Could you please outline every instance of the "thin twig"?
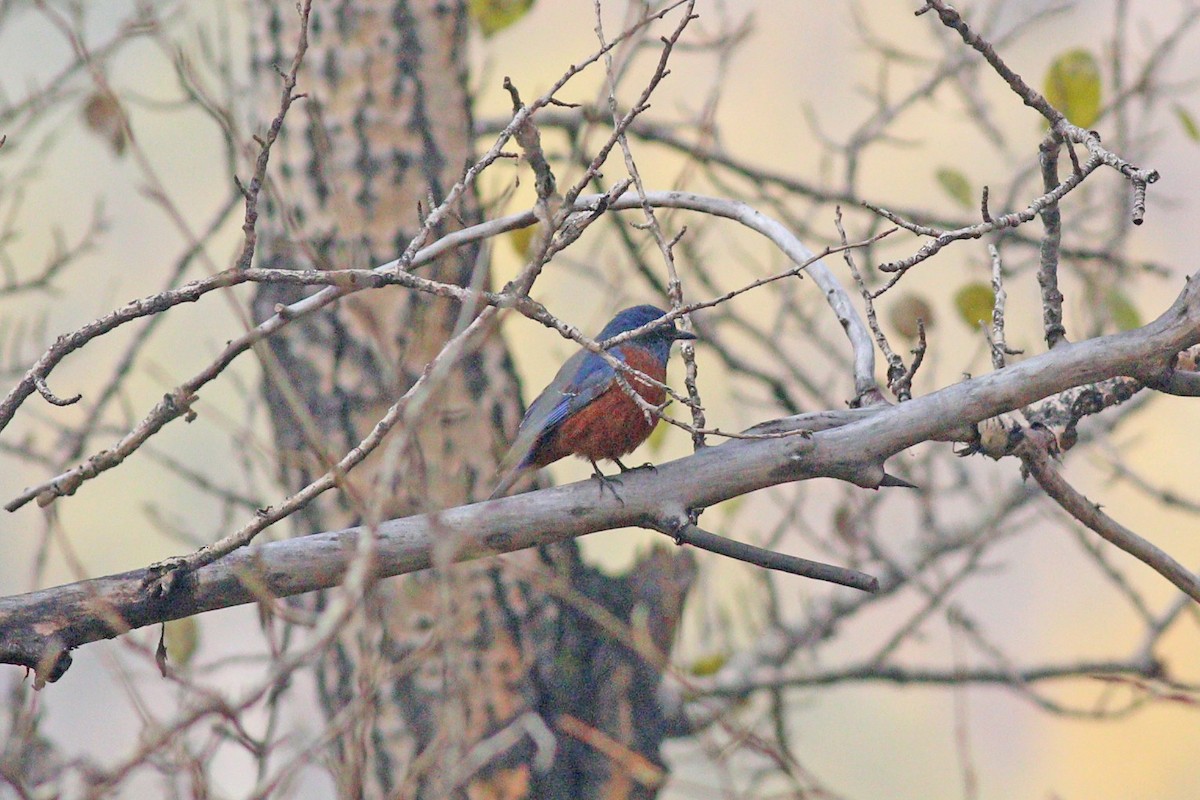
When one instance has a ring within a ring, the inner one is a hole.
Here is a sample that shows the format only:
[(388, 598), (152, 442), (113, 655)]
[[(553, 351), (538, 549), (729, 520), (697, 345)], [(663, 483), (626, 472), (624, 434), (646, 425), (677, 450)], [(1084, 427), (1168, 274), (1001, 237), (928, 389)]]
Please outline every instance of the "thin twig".
[(989, 339), (993, 368), (998, 369), (1005, 368), (1007, 356), (1021, 354), (1022, 350), (1015, 350), (1008, 347), (1005, 334), (1005, 319), (1007, 294), (1004, 288), (1003, 275), (1003, 264), (998, 247), (994, 244), (989, 244), (988, 249), (992, 265), (992, 287), (994, 296), (991, 329)]
[(906, 372), (903, 360), (892, 348), (878, 321), (873, 295), (867, 286), (858, 268), (848, 241), (842, 220), (841, 205), (835, 208), (835, 226), (845, 249), (842, 254), (846, 264), (865, 304), (867, 323), (874, 336), (876, 343), (888, 364), (887, 378), (889, 387), (901, 401), (909, 399), (911, 394), (907, 387), (898, 390), (897, 381)]
[(675, 539), (677, 544), (689, 544), (698, 548), (760, 567), (845, 586), (872, 593), (878, 591), (879, 581), (874, 577), (856, 570), (814, 561), (755, 546), (717, 535), (689, 523), (663, 532)]
[(1069, 514), (1108, 541), (1149, 566), (1200, 604), (1200, 577), (1183, 566), (1167, 553), (1134, 532), (1116, 522), (1066, 481), (1054, 465), (1048, 447), (1030, 432), (1015, 451), (1029, 472), (1048, 495)]
[[(1058, 273), (1061, 238), (1061, 215), (1056, 201), (1045, 206), (1040, 212), (1044, 230), (1040, 249), (1037, 279), (1041, 290), (1044, 334), (1048, 347), (1052, 348), (1066, 340), (1066, 332), (1063, 323), (1063, 296), (1058, 287)], [(1048, 134), (1039, 146), (1039, 162), (1042, 174), (1044, 188), (1048, 191), (1058, 184), (1058, 154), (1062, 144), (1056, 135)]]
[(296, 7), (300, 17), (298, 41), (290, 69), (286, 74), (282, 74), (283, 82), (277, 114), (269, 125), (266, 136), (259, 140), (260, 147), (254, 170), (249, 183), (244, 185), (234, 178), (245, 199), (245, 211), (242, 229), (244, 236), (242, 249), (235, 262), (235, 269), (246, 269), (252, 264), (257, 242), (258, 201), (266, 174), (271, 149), (281, 131), (287, 114), (293, 102), (307, 95), (295, 93), (297, 77), (307, 51), (309, 22), (312, 0), (305, 0)]

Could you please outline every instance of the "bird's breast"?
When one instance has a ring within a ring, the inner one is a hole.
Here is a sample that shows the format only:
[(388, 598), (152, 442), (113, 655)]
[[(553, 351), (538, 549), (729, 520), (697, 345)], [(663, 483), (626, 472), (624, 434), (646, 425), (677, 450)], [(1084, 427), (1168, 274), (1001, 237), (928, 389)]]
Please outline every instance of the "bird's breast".
[[(620, 458), (635, 449), (646, 440), (659, 420), (646, 412), (614, 379), (609, 387), (594, 400), (562, 422), (537, 461), (548, 464), (570, 454), (595, 460)], [(638, 348), (629, 348), (621, 353), (629, 366), (661, 383), (665, 378), (665, 366), (652, 355)], [(659, 406), (665, 401), (665, 392), (661, 387), (647, 383), (632, 375), (625, 375), (626, 382), (650, 405)]]

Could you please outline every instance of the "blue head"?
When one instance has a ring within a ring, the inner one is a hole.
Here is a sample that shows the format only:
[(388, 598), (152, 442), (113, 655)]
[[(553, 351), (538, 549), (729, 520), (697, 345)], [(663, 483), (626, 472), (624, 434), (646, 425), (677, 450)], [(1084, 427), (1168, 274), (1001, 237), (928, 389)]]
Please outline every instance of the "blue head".
[[(639, 305), (620, 311), (603, 329), (596, 338), (601, 341), (638, 328), (664, 316), (666, 312), (652, 305)], [(694, 334), (677, 329), (672, 322), (633, 339), (629, 343), (648, 349), (664, 366), (668, 358), (672, 343), (677, 340), (691, 340), (697, 338)]]

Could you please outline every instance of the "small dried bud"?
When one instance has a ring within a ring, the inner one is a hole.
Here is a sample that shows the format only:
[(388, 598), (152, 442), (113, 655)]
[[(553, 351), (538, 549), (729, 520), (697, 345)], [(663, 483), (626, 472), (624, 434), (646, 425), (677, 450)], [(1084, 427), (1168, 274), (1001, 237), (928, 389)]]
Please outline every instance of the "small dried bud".
[(894, 329), (903, 337), (910, 341), (915, 341), (919, 335), (918, 324), (918, 319), (924, 323), (926, 330), (932, 329), (934, 322), (933, 309), (925, 299), (917, 295), (909, 293), (901, 296), (889, 307), (889, 320)]
[(127, 145), (125, 114), (116, 96), (109, 92), (98, 92), (90, 96), (84, 105), (83, 114), (87, 127), (109, 143), (117, 157), (122, 155)]

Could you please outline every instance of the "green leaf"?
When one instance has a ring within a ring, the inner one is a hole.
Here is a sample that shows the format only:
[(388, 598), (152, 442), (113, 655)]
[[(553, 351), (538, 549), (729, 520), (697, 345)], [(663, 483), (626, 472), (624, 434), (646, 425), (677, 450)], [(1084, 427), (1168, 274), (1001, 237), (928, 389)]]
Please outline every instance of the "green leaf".
[(469, 12), (472, 18), (479, 26), (485, 38), (513, 24), (523, 17), (533, 5), (533, 0), (470, 0), (469, 7)]
[(936, 179), (945, 192), (960, 205), (969, 209), (973, 200), (973, 191), (967, 178), (962, 172), (951, 168), (943, 167), (936, 170)]
[(505, 237), (518, 256), (525, 259), (529, 254), (529, 248), (533, 238), (535, 226), (527, 226), (522, 228), (518, 228), (508, 232)]
[(1200, 128), (1194, 118), (1183, 106), (1177, 104), (1173, 107), (1175, 113), (1181, 124), (1187, 136), (1194, 141), (1200, 141)]
[(1118, 329), (1123, 332), (1141, 327), (1142, 323), (1139, 313), (1131, 301), (1123, 292), (1115, 288), (1108, 291), (1105, 298), (1105, 302), (1109, 315)]
[(728, 654), (722, 653), (713, 653), (695, 659), (689, 667), (689, 672), (696, 677), (705, 677), (710, 676), (716, 673), (728, 662), (729, 658)]
[(964, 322), (972, 328), (978, 328), (981, 323), (990, 323), (995, 300), (993, 292), (990, 286), (981, 282), (967, 284), (955, 294), (954, 300), (955, 306)]
[(186, 617), (166, 622), (164, 634), (165, 642), (168, 658), (179, 667), (187, 667), (194, 655), (199, 645), (199, 627), (195, 617)]
[(669, 431), (674, 427), (668, 423), (664, 422), (659, 422), (652, 431), (646, 442), (649, 451), (652, 456), (656, 456), (661, 453), (664, 444)]
[(1046, 76), (1044, 94), (1048, 101), (1065, 115), (1070, 122), (1085, 129), (1094, 125), (1099, 116), (1101, 104), (1101, 80), (1099, 66), (1093, 55), (1087, 50), (1081, 48), (1068, 51), (1059, 56), (1051, 65)]

